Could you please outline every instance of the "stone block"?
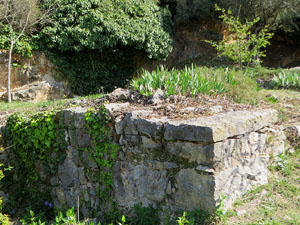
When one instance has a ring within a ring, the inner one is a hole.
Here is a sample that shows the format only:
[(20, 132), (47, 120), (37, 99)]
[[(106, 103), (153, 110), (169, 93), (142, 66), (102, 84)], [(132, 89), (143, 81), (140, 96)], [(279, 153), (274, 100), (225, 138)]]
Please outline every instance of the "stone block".
[(136, 204), (141, 203), (145, 207), (152, 205), (156, 206), (160, 202), (164, 199), (166, 187), (168, 182), (166, 170), (154, 170), (149, 167), (145, 165), (134, 165), (122, 162), (118, 162), (114, 167), (115, 181), (114, 180), (115, 189), (114, 187), (115, 192), (114, 196), (120, 206), (127, 207), (132, 207)]
[(87, 134), (85, 129), (69, 129), (68, 131), (68, 135), (70, 142), (71, 146), (75, 147), (84, 148), (90, 147), (91, 143), (91, 138), (89, 134)]
[(118, 129), (119, 135), (121, 132), (127, 135), (136, 135), (147, 136), (155, 138), (162, 136), (163, 121), (155, 118), (147, 119), (144, 118), (152, 114), (152, 111), (138, 110), (140, 111), (135, 111), (131, 113), (128, 113), (124, 118), (123, 120), (120, 124), (116, 125), (120, 127)]
[(222, 113), (212, 116), (207, 116), (185, 120), (173, 121), (167, 122), (165, 127), (164, 138), (167, 140), (180, 140), (198, 142), (216, 142), (224, 140), (228, 138), (247, 133), (255, 131), (275, 123), (278, 119), (277, 112), (276, 110), (268, 109), (269, 110), (264, 110), (252, 112), (248, 111), (242, 111)]
[(85, 128), (85, 114), (88, 110), (87, 108), (75, 107), (73, 108), (65, 109), (61, 111), (61, 122), (62, 122), (64, 126), (74, 129), (75, 128)]
[(211, 212), (216, 209), (216, 201), (214, 197), (215, 183), (213, 176), (205, 175), (197, 173), (195, 169), (183, 169), (175, 176), (176, 182), (176, 189), (174, 200), (175, 198), (175, 207), (181, 209), (186, 209), (190, 210), (197, 209), (203, 209)]

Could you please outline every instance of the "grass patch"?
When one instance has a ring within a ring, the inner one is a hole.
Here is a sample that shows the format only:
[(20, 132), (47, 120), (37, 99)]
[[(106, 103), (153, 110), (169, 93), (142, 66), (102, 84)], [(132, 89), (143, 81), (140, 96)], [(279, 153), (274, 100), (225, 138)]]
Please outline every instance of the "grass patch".
[(255, 81), (247, 76), (244, 75), (244, 71), (239, 71), (234, 69), (224, 68), (216, 68), (200, 67), (192, 65), (183, 69), (174, 69), (169, 70), (163, 67), (157, 68), (157, 70), (151, 72), (144, 70), (140, 77), (132, 80), (131, 85), (134, 89), (140, 91), (140, 93), (148, 96), (152, 94), (158, 89), (162, 89), (166, 96), (177, 94), (195, 97), (200, 93), (210, 95), (223, 95), (225, 94), (230, 97), (235, 101), (239, 103), (248, 103), (255, 104), (258, 102), (257, 85)]
[(250, 67), (244, 70), (246, 74), (252, 78), (258, 79), (256, 78), (262, 78), (267, 79), (276, 75), (283, 71), (288, 71), (288, 69), (276, 68), (271, 68), (259, 66), (251, 68)]
[(20, 102), (18, 101), (10, 103), (4, 102), (0, 102), (0, 111), (21, 112), (25, 112), (36, 111), (46, 107), (51, 107), (60, 106), (64, 104), (67, 100), (68, 99), (63, 99), (65, 100), (51, 101), (47, 101), (35, 103), (36, 102)]
[[(26, 102), (14, 101), (10, 103), (4, 102), (0, 102), (0, 112), (6, 111), (13, 112), (28, 112), (28, 113), (32, 112), (36, 112), (41, 110), (46, 109), (61, 107), (67, 102), (75, 99), (63, 99), (59, 100), (52, 101), (32, 102)], [(102, 94), (94, 94), (92, 95), (75, 98), (76, 100), (87, 99), (95, 99), (100, 98), (104, 95)]]

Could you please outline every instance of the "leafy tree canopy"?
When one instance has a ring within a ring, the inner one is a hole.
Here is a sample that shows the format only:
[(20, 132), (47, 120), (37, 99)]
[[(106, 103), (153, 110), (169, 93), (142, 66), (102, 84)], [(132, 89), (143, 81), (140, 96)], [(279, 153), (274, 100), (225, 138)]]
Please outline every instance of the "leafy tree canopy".
[(190, 19), (202, 19), (204, 20), (211, 19), (211, 16), (213, 13), (214, 0), (160, 0), (161, 4), (165, 4), (169, 5), (173, 15), (174, 21), (177, 23), (185, 23), (189, 22)]
[(217, 0), (223, 8), (230, 8), (233, 12), (235, 16), (239, 16), (241, 19), (245, 19), (252, 20), (255, 18), (259, 17), (260, 19), (258, 26), (262, 26), (267, 25), (273, 30), (282, 30), (286, 32), (290, 32), (299, 29), (299, 26), (295, 22), (297, 18), (300, 19), (300, 1), (298, 0), (244, 0)]
[(258, 27), (263, 27), (267, 25), (273, 30), (282, 30), (286, 32), (294, 31), (300, 28), (298, 21), (300, 20), (300, 0), (160, 0), (161, 4), (169, 5), (172, 10), (173, 17), (175, 22), (183, 22), (187, 23), (191, 19), (206, 20), (211, 19), (214, 14), (214, 4), (219, 4), (222, 8), (231, 10), (234, 16), (238, 17), (243, 22), (253, 20), (259, 17), (260, 21), (255, 25)]
[[(137, 50), (141, 50), (145, 52), (149, 58), (163, 59), (167, 57), (172, 48), (171, 29), (171, 16), (168, 8), (161, 8), (157, 5), (157, 1), (149, 0), (53, 0), (57, 6), (57, 12), (53, 15), (54, 25), (43, 29), (41, 37), (48, 48), (53, 49), (58, 49), (63, 52), (71, 50), (80, 51), (88, 49), (93, 50), (99, 50), (119, 48), (123, 46), (132, 47)], [(48, 6), (44, 1), (44, 7)]]

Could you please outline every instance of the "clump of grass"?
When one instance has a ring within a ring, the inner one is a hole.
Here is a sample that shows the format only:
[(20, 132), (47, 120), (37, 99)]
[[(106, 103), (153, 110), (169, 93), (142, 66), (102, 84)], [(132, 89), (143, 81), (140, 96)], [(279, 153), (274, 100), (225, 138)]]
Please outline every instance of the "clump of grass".
[(192, 64), (191, 67), (186, 67), (180, 70), (174, 68), (170, 70), (167, 69), (162, 66), (157, 68), (157, 70), (151, 72), (144, 70), (141, 76), (131, 81), (131, 86), (142, 94), (149, 96), (154, 93), (155, 90), (162, 89), (167, 97), (168, 96), (178, 94), (195, 97), (199, 94), (216, 95), (221, 95), (225, 94), (229, 96), (238, 103), (257, 103), (257, 86), (255, 81), (244, 75), (242, 71), (238, 71), (234, 69), (224, 68), (218, 68), (198, 67)]
[(259, 66), (255, 66), (257, 67), (250, 67), (244, 70), (244, 73), (248, 76), (255, 79), (260, 78), (268, 79), (269, 77), (273, 77), (275, 75), (279, 74), (279, 73), (284, 71), (288, 71), (287, 69), (277, 68), (271, 68)]
[(292, 71), (286, 72), (282, 71), (277, 75), (275, 75), (272, 81), (272, 86), (275, 88), (283, 88), (290, 89), (288, 88), (295, 89), (299, 89), (300, 87), (300, 72), (298, 71)]

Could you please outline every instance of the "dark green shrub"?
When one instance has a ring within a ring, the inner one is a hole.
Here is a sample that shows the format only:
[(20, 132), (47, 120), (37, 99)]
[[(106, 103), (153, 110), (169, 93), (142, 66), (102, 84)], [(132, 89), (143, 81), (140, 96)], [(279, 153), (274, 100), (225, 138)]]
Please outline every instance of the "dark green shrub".
[[(92, 50), (117, 49), (120, 47), (129, 46), (133, 49), (140, 50), (146, 53), (149, 58), (165, 59), (171, 50), (171, 39), (170, 35), (171, 29), (171, 16), (169, 11), (165, 8), (163, 9), (158, 6), (156, 1), (148, 0), (141, 1), (123, 0), (95, 0), (91, 1), (87, 0), (53, 0), (57, 6), (57, 10), (53, 16), (54, 25), (45, 27), (40, 35), (46, 46), (51, 49), (56, 49), (63, 52), (73, 50), (77, 52), (82, 51), (87, 49)], [(43, 7), (47, 7), (46, 2)]]
[(160, 209), (155, 209), (152, 207), (142, 207), (142, 205), (140, 204), (136, 204), (132, 210), (133, 215), (129, 218), (129, 224), (132, 225), (156, 225), (160, 223), (160, 219), (158, 214), (159, 210)]
[(120, 51), (109, 51), (101, 52), (96, 50), (94, 51), (84, 51), (78, 52), (70, 51), (61, 53), (59, 52), (47, 52), (47, 56), (56, 67), (56, 70), (62, 74), (64, 78), (69, 82), (72, 92), (78, 95), (85, 95), (98, 93), (102, 86), (104, 87), (104, 91), (111, 91), (116, 87), (121, 87), (125, 85), (133, 72), (135, 68), (131, 59), (131, 54), (126, 54)]
[(102, 85), (105, 91), (111, 91), (116, 86), (118, 87), (126, 85), (127, 80), (134, 71), (134, 66), (131, 58), (138, 52), (144, 54), (149, 58), (164, 59), (168, 56), (172, 48), (171, 29), (172, 24), (171, 19), (171, 15), (168, 9), (159, 7), (156, 1), (148, 0), (143, 1), (121, 0), (95, 0), (91, 1), (85, 0), (51, 0), (42, 2), (45, 9), (53, 2), (57, 5), (57, 10), (52, 17), (54, 24), (45, 27), (38, 36), (40, 43), (42, 49), (48, 49), (48, 56), (54, 64), (58, 70), (70, 84), (74, 94), (83, 95), (97, 93)]

